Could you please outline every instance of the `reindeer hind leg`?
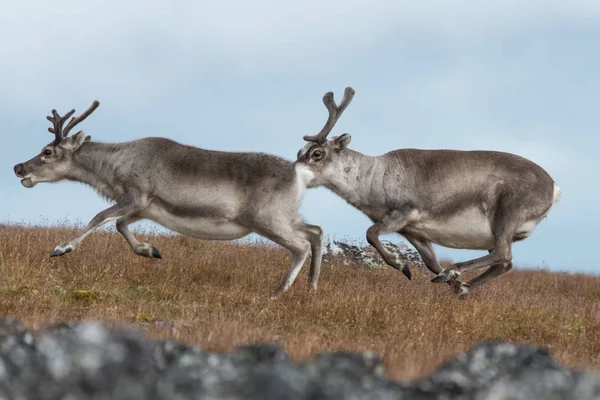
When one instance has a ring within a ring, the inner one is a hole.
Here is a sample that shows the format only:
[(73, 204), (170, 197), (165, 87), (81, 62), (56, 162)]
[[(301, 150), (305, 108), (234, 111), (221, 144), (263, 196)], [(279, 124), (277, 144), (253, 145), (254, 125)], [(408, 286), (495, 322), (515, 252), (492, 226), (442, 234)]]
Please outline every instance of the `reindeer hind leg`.
[(512, 244), (516, 230), (520, 222), (520, 218), (516, 217), (519, 213), (519, 207), (515, 207), (514, 201), (509, 194), (504, 194), (499, 197), (496, 207), (492, 224), (494, 237), (494, 244), (493, 249), (489, 250), (489, 254), (472, 260), (456, 263), (444, 270), (436, 277), (431, 281), (435, 283), (447, 282), (455, 280), (464, 272), (481, 268), (512, 263)]
[(311, 248), (311, 261), (309, 277), (310, 286), (313, 290), (317, 289), (321, 266), (323, 246), (323, 231), (321, 227), (302, 222), (300, 228), (304, 234), (306, 239), (310, 242)]
[(275, 228), (268, 226), (263, 226), (260, 228), (255, 228), (255, 232), (269, 239), (290, 251), (292, 257), (291, 266), (281, 284), (271, 297), (276, 298), (291, 287), (298, 275), (310, 251), (311, 243), (304, 237), (304, 233), (292, 224), (283, 227), (279, 225)]

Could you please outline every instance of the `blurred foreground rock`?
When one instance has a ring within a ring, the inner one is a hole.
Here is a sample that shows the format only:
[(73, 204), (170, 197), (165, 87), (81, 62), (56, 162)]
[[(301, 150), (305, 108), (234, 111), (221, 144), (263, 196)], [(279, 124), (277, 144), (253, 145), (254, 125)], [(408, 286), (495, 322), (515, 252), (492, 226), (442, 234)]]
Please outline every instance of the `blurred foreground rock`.
[[(343, 265), (371, 268), (389, 267), (378, 252), (371, 246), (360, 247), (352, 245), (339, 241), (333, 241), (324, 248), (323, 257), (323, 261), (328, 262), (337, 262)], [(421, 258), (417, 251), (409, 247), (403, 243), (396, 245), (388, 241), (382, 241), (383, 246), (393, 254), (398, 255), (399, 259), (404, 261), (412, 266), (423, 265)]]
[(388, 379), (381, 359), (375, 353), (326, 353), (301, 364), (292, 363), (282, 349), (273, 345), (247, 346), (222, 354), (208, 352), (173, 341), (156, 341), (145, 338), (139, 331), (110, 330), (97, 323), (61, 324), (30, 333), (17, 321), (0, 318), (0, 399), (129, 399), (262, 399), (475, 399), (573, 399), (582, 400), (598, 398), (600, 394), (600, 381), (596, 377), (561, 366), (544, 351), (534, 347), (520, 347), (509, 344), (495, 343), (482, 344), (467, 354), (461, 354), (425, 379), (405, 384), (396, 383)]

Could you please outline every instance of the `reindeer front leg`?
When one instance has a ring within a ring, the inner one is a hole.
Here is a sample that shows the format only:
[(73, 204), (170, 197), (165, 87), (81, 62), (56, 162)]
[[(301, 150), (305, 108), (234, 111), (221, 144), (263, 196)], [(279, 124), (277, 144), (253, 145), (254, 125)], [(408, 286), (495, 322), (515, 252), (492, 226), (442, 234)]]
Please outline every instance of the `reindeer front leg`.
[(66, 242), (56, 247), (51, 254), (51, 257), (64, 255), (75, 250), (84, 239), (97, 228), (108, 222), (122, 218), (132, 214), (139, 210), (138, 208), (130, 204), (120, 204), (118, 203), (98, 213), (80, 233)]
[(117, 220), (116, 225), (117, 230), (127, 241), (131, 247), (134, 253), (140, 256), (151, 258), (162, 258), (159, 252), (156, 247), (149, 243), (140, 243), (133, 235), (128, 229), (128, 225), (140, 219), (136, 217), (129, 217), (129, 216)]
[[(422, 261), (429, 270), (436, 275), (438, 275), (443, 271), (438, 261), (433, 248), (431, 242), (418, 238), (404, 232), (400, 231), (398, 233), (403, 235), (415, 248), (421, 257)], [(468, 292), (470, 288), (470, 284), (465, 283), (458, 279), (447, 282), (459, 296), (465, 296)]]
[(380, 254), (389, 265), (396, 269), (401, 271), (410, 281), (411, 277), (411, 273), (408, 265), (402, 263), (397, 255), (390, 253), (382, 244), (379, 239), (379, 236), (400, 231), (408, 224), (408, 213), (404, 213), (398, 210), (394, 210), (387, 213), (383, 218), (368, 229), (366, 234), (367, 240)]

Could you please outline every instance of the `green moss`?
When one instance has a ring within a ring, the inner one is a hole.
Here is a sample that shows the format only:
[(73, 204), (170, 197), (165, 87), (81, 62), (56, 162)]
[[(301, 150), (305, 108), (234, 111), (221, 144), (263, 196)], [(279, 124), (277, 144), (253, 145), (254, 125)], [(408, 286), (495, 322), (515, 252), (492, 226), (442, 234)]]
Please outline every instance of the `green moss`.
[(93, 290), (88, 290), (80, 289), (78, 290), (72, 290), (69, 294), (70, 298), (75, 301), (84, 302), (92, 302), (96, 300), (98, 298), (99, 294), (97, 291)]

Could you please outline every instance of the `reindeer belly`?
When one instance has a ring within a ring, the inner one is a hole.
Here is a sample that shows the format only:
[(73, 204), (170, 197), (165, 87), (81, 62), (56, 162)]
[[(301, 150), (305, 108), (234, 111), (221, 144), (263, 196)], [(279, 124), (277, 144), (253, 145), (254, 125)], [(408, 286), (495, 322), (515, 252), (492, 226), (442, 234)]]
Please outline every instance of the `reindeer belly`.
[(175, 215), (161, 208), (154, 206), (149, 206), (142, 214), (143, 217), (154, 221), (167, 228), (184, 235), (207, 240), (231, 240), (241, 238), (251, 233), (252, 230), (223, 218), (217, 218), (194, 216), (183, 216)]
[(445, 247), (461, 249), (474, 249), (485, 250), (493, 248), (494, 239), (489, 221), (485, 214), (476, 208), (464, 210), (464, 211), (451, 217), (439, 220), (424, 215), (417, 221), (406, 227), (405, 231), (415, 236), (429, 241)]

